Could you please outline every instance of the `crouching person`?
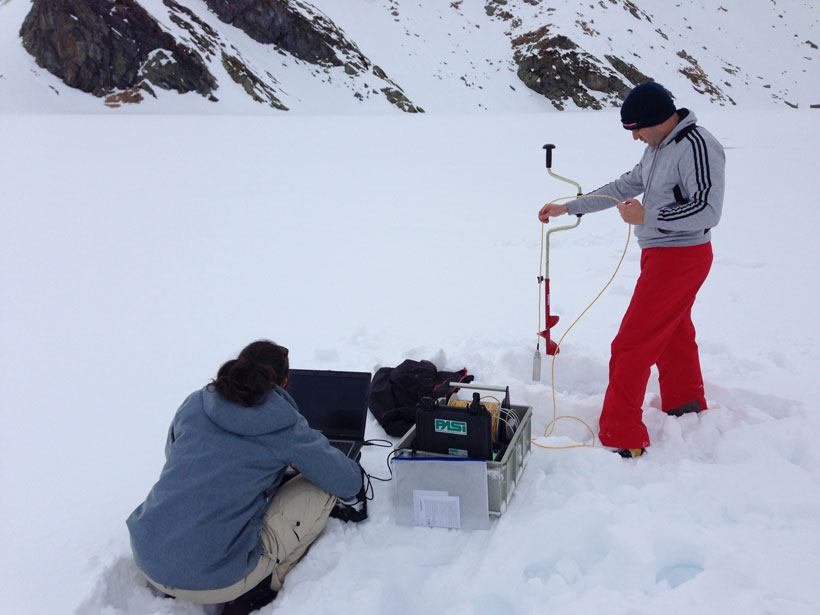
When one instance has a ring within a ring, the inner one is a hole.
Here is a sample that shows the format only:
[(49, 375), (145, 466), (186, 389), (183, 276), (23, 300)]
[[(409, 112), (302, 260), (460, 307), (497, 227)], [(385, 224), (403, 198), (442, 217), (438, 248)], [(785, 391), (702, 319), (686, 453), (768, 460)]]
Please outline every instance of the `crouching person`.
[[(321, 433), (310, 428), (285, 389), (289, 369), (287, 349), (265, 340), (251, 343), (236, 358), (222, 365), (214, 382), (191, 394), (177, 411), (170, 426), (165, 449), (166, 462), (155, 486), (127, 520), (135, 563), (153, 586), (166, 595), (201, 604), (226, 603), (223, 612), (227, 615), (245, 614), (272, 601), (287, 575), (323, 529), (338, 498), (364, 506), (363, 474), (358, 464), (333, 447)], [(298, 476), (282, 482), (291, 467), (299, 470)]]

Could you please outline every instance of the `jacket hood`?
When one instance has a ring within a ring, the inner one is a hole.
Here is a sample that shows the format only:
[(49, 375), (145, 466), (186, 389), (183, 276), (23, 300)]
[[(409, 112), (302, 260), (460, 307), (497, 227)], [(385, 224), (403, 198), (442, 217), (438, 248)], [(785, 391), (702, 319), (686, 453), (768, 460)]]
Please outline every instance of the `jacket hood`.
[(695, 125), (697, 121), (695, 114), (687, 108), (682, 108), (677, 110), (679, 117), (679, 122), (664, 140), (662, 144), (666, 144), (676, 139), (681, 132), (691, 126)]
[(276, 386), (268, 395), (264, 403), (255, 406), (249, 407), (230, 401), (213, 391), (203, 388), (201, 394), (205, 414), (217, 425), (224, 430), (244, 436), (258, 436), (278, 431), (294, 424), (298, 418), (296, 404), (290, 395), (283, 388)]

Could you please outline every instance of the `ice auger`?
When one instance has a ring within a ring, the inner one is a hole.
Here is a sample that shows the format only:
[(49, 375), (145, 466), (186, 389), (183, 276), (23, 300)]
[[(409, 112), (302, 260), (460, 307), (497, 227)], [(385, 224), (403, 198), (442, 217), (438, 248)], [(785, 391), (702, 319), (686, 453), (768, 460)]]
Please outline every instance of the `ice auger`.
[[(549, 355), (556, 355), (559, 351), (558, 345), (551, 339), (550, 331), (558, 322), (559, 316), (551, 314), (550, 303), (549, 245), (550, 246), (550, 234), (575, 228), (580, 224), (581, 218), (580, 213), (573, 224), (552, 228), (544, 235), (542, 226), (542, 235), (543, 273), (540, 269), (538, 278), (539, 296), (542, 284), (544, 288), (545, 322), (545, 329), (539, 332), (538, 337), (545, 339), (545, 353)], [(574, 185), (577, 189), (577, 196), (582, 196), (581, 186), (576, 182), (552, 172), (552, 151), (556, 146), (552, 144), (547, 144), (542, 147), (546, 152), (546, 167), (550, 176)], [(535, 351), (533, 370), (533, 380), (540, 381), (540, 339)]]

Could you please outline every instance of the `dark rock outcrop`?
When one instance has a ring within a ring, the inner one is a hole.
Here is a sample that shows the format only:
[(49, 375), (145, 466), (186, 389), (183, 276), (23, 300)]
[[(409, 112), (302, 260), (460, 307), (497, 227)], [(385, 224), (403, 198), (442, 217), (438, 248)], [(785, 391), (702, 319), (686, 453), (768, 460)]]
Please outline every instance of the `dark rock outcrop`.
[(737, 103), (728, 96), (715, 84), (708, 77), (695, 58), (688, 54), (685, 50), (681, 50), (676, 54), (690, 65), (679, 70), (679, 72), (688, 78), (692, 83), (695, 90), (702, 94), (708, 95), (713, 102), (723, 102), (727, 101), (734, 105)]
[(210, 62), (217, 58), (221, 59), (222, 66), (233, 81), (238, 85), (255, 101), (280, 110), (289, 110), (279, 98), (279, 83), (268, 71), (263, 74), (244, 59), (238, 49), (227, 41), (213, 28), (190, 9), (174, 0), (163, 0), (163, 4), (169, 9), (168, 17), (183, 33), (180, 37), (191, 46), (199, 50), (203, 57)]
[[(162, 0), (171, 24), (170, 29), (159, 22), (135, 0), (35, 0), (20, 30), (24, 46), (40, 65), (72, 87), (106, 98), (106, 104), (113, 106), (139, 102), (147, 95), (156, 96), (156, 88), (198, 93), (214, 101), (218, 100), (212, 93), (220, 86), (210, 69), (221, 65), (230, 78), (254, 100), (280, 110), (288, 110), (278, 96), (284, 91), (270, 71), (246, 61), (239, 50), (191, 9), (174, 0)], [(348, 78), (343, 82), (359, 100), (380, 96), (404, 112), (424, 112), (407, 98), (401, 88), (368, 59), (327, 16), (310, 4), (296, 0), (205, 0), (205, 4), (224, 22), (240, 28), (257, 41), (272, 45), (300, 60), (321, 67), (313, 75), (327, 82), (340, 75)]]
[[(551, 36), (548, 25), (518, 37), (513, 40), (514, 58), (518, 66), (517, 75), (527, 87), (550, 99), (555, 108), (563, 109), (565, 101), (571, 100), (580, 108), (603, 109), (602, 100), (616, 106), (631, 89), (611, 70), (606, 67), (596, 58), (580, 49), (572, 40), (562, 35)], [(601, 97), (593, 96), (590, 91), (602, 93)]]
[[(277, 98), (275, 91), (266, 81), (251, 70), (239, 57), (229, 54), (222, 50), (222, 64), (229, 76), (256, 102), (265, 103), (274, 108), (286, 111), (289, 109)], [(268, 73), (268, 78), (275, 82), (274, 78)]]
[(646, 82), (653, 81), (653, 79), (639, 71), (636, 67), (613, 55), (605, 55), (605, 57), (614, 68), (622, 75), (634, 86)]
[(336, 50), (362, 55), (359, 51), (329, 19), (315, 9), (295, 0), (204, 0), (209, 8), (224, 22), (239, 28), (256, 41), (267, 44), (272, 44), (307, 62), (314, 64), (337, 66), (344, 64), (337, 55)]
[[(388, 101), (403, 111), (413, 113), (424, 111), (408, 99), (400, 87), (362, 53), (330, 19), (313, 6), (298, 0), (204, 0), (220, 20), (240, 29), (256, 41), (273, 45), (303, 61), (329, 69), (342, 67), (346, 75), (372, 75), (386, 84), (375, 91), (381, 92)], [(360, 99), (369, 94), (358, 91), (353, 95)]]
[[(24, 46), (42, 67), (60, 78), (68, 85), (103, 97), (115, 90), (131, 90), (148, 82), (158, 87), (183, 93), (192, 91), (213, 99), (212, 92), (219, 86), (199, 54), (194, 50), (178, 42), (167, 32), (134, 0), (34, 0), (32, 8), (25, 19), (20, 32)], [(150, 86), (146, 85), (145, 90), (151, 92)]]

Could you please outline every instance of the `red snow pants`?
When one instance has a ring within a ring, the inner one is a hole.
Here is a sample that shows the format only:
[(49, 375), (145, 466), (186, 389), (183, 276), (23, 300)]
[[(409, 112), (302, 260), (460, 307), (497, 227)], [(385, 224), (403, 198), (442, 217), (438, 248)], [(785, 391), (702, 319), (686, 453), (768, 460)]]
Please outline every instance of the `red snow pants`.
[(641, 270), (631, 301), (612, 345), (608, 384), (599, 425), (599, 439), (603, 445), (618, 448), (643, 448), (650, 444), (648, 432), (642, 420), (642, 407), (651, 366), (658, 365), (662, 410), (667, 411), (696, 400), (702, 409), (707, 409), (691, 311), (698, 291), (707, 277), (713, 258), (711, 243), (696, 246), (644, 248), (641, 255)]

